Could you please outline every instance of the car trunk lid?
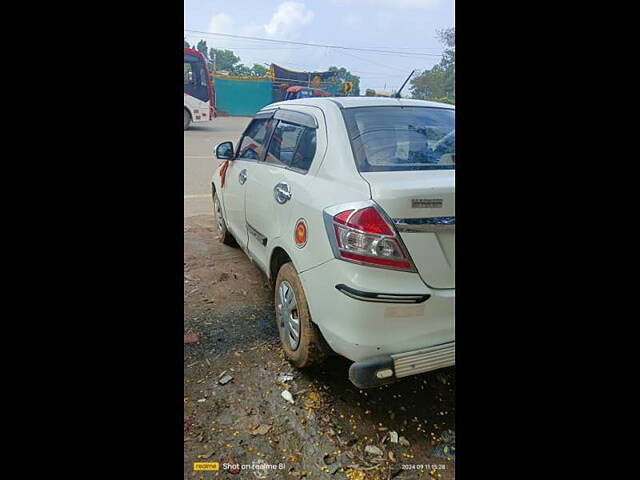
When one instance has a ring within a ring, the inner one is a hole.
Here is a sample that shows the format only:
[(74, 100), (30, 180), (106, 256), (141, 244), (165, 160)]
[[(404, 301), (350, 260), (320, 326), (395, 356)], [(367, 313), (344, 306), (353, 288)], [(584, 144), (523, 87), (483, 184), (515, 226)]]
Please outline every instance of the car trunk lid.
[(432, 288), (441, 289), (455, 288), (455, 170), (412, 170), (406, 171), (361, 172), (362, 177), (369, 183), (373, 199), (395, 223), (401, 237), (411, 256), (420, 276), (426, 285)]

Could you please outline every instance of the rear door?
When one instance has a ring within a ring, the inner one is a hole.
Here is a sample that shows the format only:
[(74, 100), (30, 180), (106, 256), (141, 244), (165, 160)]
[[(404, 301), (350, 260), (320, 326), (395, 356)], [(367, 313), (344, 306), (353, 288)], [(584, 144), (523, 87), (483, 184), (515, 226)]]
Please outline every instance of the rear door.
[(257, 163), (252, 171), (252, 175), (247, 190), (246, 216), (248, 233), (248, 248), (251, 256), (267, 270), (269, 253), (274, 240), (286, 234), (293, 238), (295, 219), (291, 218), (292, 207), (303, 191), (306, 175), (316, 153), (316, 137), (317, 121), (312, 115), (292, 110), (280, 109), (275, 113), (273, 131), (265, 160)]
[(409, 252), (422, 279), (429, 287), (441, 289), (455, 288), (455, 109), (445, 108), (407, 106), (363, 107), (343, 110), (359, 172), (370, 185), (372, 199), (378, 203), (395, 224), (403, 241)]

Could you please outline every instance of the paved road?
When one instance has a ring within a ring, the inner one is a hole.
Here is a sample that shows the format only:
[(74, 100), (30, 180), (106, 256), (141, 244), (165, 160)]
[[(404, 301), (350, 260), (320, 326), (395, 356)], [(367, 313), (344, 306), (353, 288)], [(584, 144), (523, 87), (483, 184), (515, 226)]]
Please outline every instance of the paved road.
[(235, 146), (242, 132), (251, 119), (247, 117), (220, 117), (212, 121), (191, 125), (190, 129), (184, 132), (184, 218), (205, 214), (212, 215), (211, 190), (210, 182), (213, 173), (219, 162), (214, 158), (213, 149), (217, 143), (227, 140), (233, 141)]

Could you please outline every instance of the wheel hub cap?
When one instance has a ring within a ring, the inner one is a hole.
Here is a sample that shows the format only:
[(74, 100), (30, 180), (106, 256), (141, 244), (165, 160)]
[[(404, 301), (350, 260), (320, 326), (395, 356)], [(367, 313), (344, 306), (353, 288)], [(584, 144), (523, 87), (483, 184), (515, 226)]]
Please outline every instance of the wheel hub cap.
[(284, 330), (285, 336), (293, 350), (297, 349), (300, 339), (300, 322), (295, 294), (293, 289), (287, 281), (282, 281), (279, 287), (279, 301), (280, 325)]
[(216, 219), (219, 232), (222, 232), (223, 230), (222, 216), (219, 202), (216, 198), (214, 209), (215, 208)]

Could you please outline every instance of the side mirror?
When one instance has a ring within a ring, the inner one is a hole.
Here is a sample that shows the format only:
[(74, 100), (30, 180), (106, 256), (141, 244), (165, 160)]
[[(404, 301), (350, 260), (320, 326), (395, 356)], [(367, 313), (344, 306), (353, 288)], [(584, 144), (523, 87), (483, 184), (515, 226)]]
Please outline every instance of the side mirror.
[(224, 160), (232, 159), (234, 155), (233, 144), (231, 141), (227, 141), (218, 144), (215, 149), (216, 158)]

